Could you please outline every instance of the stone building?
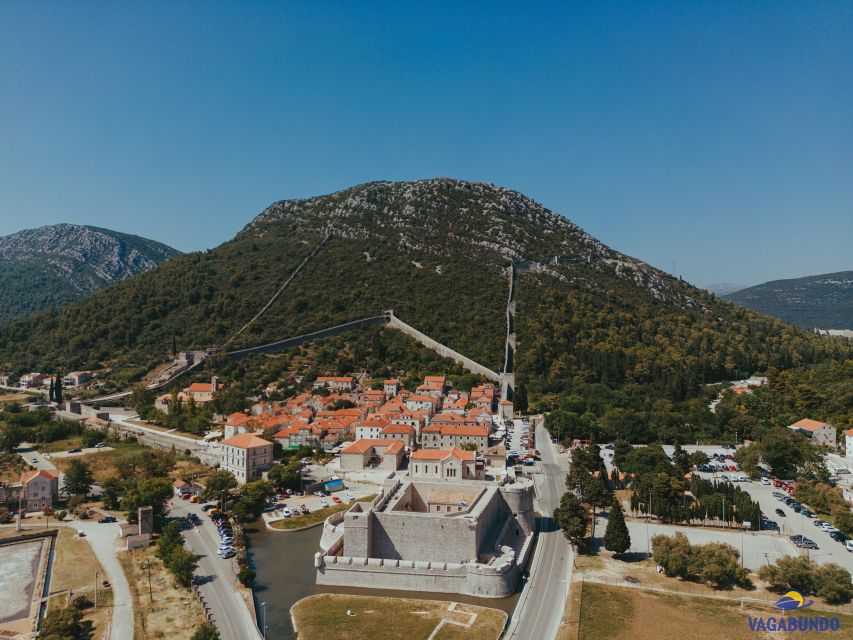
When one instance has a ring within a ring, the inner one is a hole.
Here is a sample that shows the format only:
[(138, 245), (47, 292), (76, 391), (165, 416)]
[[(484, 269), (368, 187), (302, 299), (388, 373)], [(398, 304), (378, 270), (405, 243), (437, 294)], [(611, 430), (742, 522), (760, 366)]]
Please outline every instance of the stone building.
[(410, 455), (409, 476), (414, 479), (436, 479), (448, 481), (482, 479), (484, 474), (482, 467), (478, 468), (474, 452), (454, 448), (449, 450), (439, 449), (421, 449), (414, 452)]
[(222, 445), (220, 457), (220, 467), (232, 473), (240, 484), (260, 479), (263, 472), (269, 469), (273, 463), (273, 444), (257, 435), (247, 433), (237, 435), (222, 441)]
[(836, 447), (836, 430), (834, 426), (828, 423), (818, 421), (810, 419), (803, 419), (789, 426), (789, 428), (811, 439), (814, 444), (820, 444), (832, 447)]
[(504, 597), (514, 592), (531, 549), (534, 536), (533, 485), (528, 479), (502, 484), (479, 481), (454, 481), (400, 478), (395, 476), (389, 479), (373, 503), (354, 503), (347, 512), (332, 515), (325, 523), (320, 552), (314, 555), (318, 584), (467, 594), (483, 597)]
[(373, 468), (394, 471), (400, 468), (403, 458), (405, 446), (403, 441), (394, 439), (359, 439), (341, 451), (340, 456), (340, 466), (342, 470), (357, 471)]
[(421, 446), (425, 448), (447, 449), (456, 448), (461, 448), (465, 445), (476, 445), (478, 452), (482, 453), (488, 448), (488, 442), (489, 428), (481, 426), (444, 424), (436, 425), (431, 424), (421, 430)]

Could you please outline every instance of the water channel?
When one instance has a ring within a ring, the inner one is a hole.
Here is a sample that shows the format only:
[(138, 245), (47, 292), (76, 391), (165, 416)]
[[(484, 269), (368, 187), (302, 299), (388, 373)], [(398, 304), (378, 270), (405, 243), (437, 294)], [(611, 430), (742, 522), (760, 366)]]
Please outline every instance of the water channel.
[(263, 615), (266, 610), (267, 638), (271, 640), (294, 638), (290, 617), (290, 607), (304, 597), (318, 593), (337, 593), (397, 597), (406, 597), (461, 602), (496, 608), (511, 613), (515, 608), (523, 582), (519, 584), (518, 591), (512, 596), (500, 599), (487, 599), (461, 595), (426, 592), (406, 592), (376, 589), (333, 587), (315, 585), (314, 553), (318, 550), (322, 530), (321, 526), (296, 532), (271, 532), (261, 525), (257, 525), (249, 531), (250, 543), (250, 560), (257, 573), (254, 594), (259, 626), (264, 624)]

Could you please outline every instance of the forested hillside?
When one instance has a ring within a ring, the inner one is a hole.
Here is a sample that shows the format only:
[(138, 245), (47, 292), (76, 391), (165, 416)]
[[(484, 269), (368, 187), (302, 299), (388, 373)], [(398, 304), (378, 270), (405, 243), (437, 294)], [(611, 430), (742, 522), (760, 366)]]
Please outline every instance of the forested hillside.
[(275, 203), (250, 223), (236, 238), (211, 251), (180, 256), (146, 273), (53, 312), (38, 314), (0, 327), (0, 368), (18, 371), (38, 367), (80, 368), (108, 364), (143, 369), (165, 360), (174, 338), (179, 349), (221, 345), (258, 311), (321, 240), (328, 240), (261, 319), (229, 344), (230, 348), (271, 341), (393, 309), (398, 316), (438, 340), (496, 370), (502, 366), (507, 288), (506, 267), (513, 261), (537, 260), (554, 255), (575, 259), (576, 263), (518, 275), (516, 322), (519, 342), (515, 371), (530, 402), (548, 409), (582, 395), (586, 423), (600, 429), (608, 409), (632, 407), (630, 417), (607, 417), (616, 429), (628, 422), (643, 433), (683, 429), (684, 415), (696, 410), (696, 426), (708, 420), (700, 385), (774, 367), (781, 368), (848, 357), (850, 344), (818, 336), (734, 306), (607, 247), (565, 219), (520, 194), (486, 184), (438, 179), (406, 183), (371, 183), (326, 196)]

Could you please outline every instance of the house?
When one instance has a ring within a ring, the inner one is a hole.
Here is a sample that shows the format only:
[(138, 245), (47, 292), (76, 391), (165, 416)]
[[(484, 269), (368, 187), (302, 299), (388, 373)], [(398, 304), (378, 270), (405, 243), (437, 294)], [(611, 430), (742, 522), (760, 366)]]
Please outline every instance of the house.
[(6, 373), (0, 373), (0, 386), (7, 387), (12, 386), (13, 375)]
[(326, 429), (316, 424), (298, 423), (281, 430), (272, 436), (284, 449), (295, 449), (304, 446), (315, 448), (321, 446), (323, 437), (326, 435)]
[(197, 493), (192, 484), (184, 480), (177, 479), (173, 481), (173, 490), (176, 496), (191, 495)]
[(386, 379), (383, 383), (383, 391), (387, 399), (390, 399), (396, 397), (400, 391), (401, 387), (400, 381), (395, 379)]
[(209, 402), (213, 400), (214, 394), (222, 389), (224, 385), (220, 384), (217, 377), (213, 376), (210, 383), (193, 383), (182, 391), (188, 398), (193, 400), (197, 404), (201, 404)]
[(43, 385), (46, 378), (44, 374), (35, 372), (26, 374), (19, 379), (19, 387), (23, 389), (39, 388)]
[(444, 388), (442, 384), (432, 382), (422, 384), (417, 387), (416, 392), (419, 395), (430, 395), (434, 397), (439, 398), (444, 395)]
[(434, 385), (438, 385), (441, 389), (443, 393), (448, 384), (446, 376), (440, 375), (442, 376), (424, 376), (424, 384)]
[(421, 430), (421, 444), (422, 448), (441, 449), (461, 448), (465, 445), (475, 445), (478, 452), (483, 452), (487, 449), (488, 443), (489, 428), (482, 426), (448, 425), (431, 425)]
[(506, 469), (506, 462), (507, 452), (504, 445), (497, 445), (487, 449), (483, 454), (486, 470), (498, 470), (502, 471)]
[(381, 407), (386, 401), (386, 396), (384, 390), (370, 390), (360, 393), (355, 403), (361, 407), (365, 407), (369, 410)]
[(836, 438), (836, 429), (831, 424), (810, 419), (803, 419), (787, 427), (811, 439), (812, 443), (835, 447), (837, 443)]
[(424, 411), (428, 413), (430, 417), (435, 413), (439, 406), (439, 399), (431, 395), (418, 394), (411, 396), (405, 400), (405, 405), (411, 412)]
[(451, 449), (423, 449), (413, 452), (410, 457), (409, 470), (410, 477), (414, 479), (434, 479), (451, 481), (466, 480), (477, 480), (483, 478), (482, 470), (478, 471), (474, 452), (453, 448)]
[(87, 382), (93, 378), (93, 375), (91, 371), (74, 371), (64, 376), (63, 381), (63, 386), (68, 387), (77, 387)]
[(266, 440), (256, 435), (247, 433), (237, 435), (222, 441), (220, 460), (220, 467), (232, 473), (239, 483), (246, 483), (260, 478), (263, 472), (269, 469), (273, 463), (273, 443)]
[(390, 424), (379, 431), (378, 439), (392, 439), (401, 440), (406, 448), (410, 450), (413, 448), (415, 441), (415, 430), (412, 426), (397, 424)]
[(355, 387), (355, 381), (353, 377), (349, 376), (338, 377), (332, 376), (318, 376), (312, 385), (314, 389), (326, 388), (333, 391), (352, 391)]
[(378, 439), (381, 430), (390, 425), (390, 420), (383, 417), (377, 417), (372, 419), (364, 420), (354, 423), (355, 427), (355, 435), (356, 439)]
[(499, 403), (499, 416), (505, 420), (512, 419), (514, 410), (513, 406), (513, 402), (508, 400), (501, 400)]
[[(163, 394), (155, 398), (154, 408), (168, 415), (172, 401), (172, 394)], [(179, 392), (176, 396), (177, 400), (181, 403), (187, 402), (190, 398), (183, 392)]]
[(844, 432), (845, 436), (845, 456), (849, 458), (853, 458), (853, 429), (849, 429)]
[(27, 511), (41, 511), (52, 506), (58, 496), (58, 475), (55, 471), (41, 470), (24, 471), (21, 476), (21, 482)]
[(394, 471), (400, 468), (404, 453), (404, 445), (402, 441), (391, 439), (386, 440), (378, 439), (359, 439), (341, 451), (340, 456), (340, 465), (342, 470), (360, 471), (372, 468)]

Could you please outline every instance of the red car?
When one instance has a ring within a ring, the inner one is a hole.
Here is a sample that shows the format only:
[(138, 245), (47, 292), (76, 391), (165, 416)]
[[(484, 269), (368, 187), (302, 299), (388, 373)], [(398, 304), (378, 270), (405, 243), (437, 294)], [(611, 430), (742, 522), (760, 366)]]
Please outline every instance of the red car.
[(332, 499), (333, 502), (337, 504), (341, 504), (341, 499), (336, 496), (333, 496)]

